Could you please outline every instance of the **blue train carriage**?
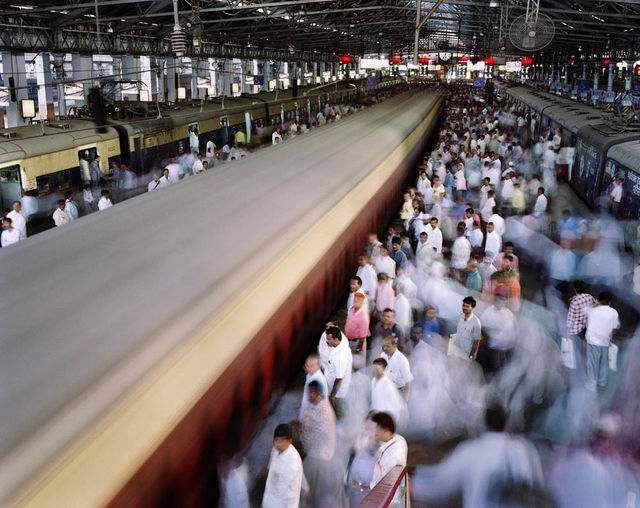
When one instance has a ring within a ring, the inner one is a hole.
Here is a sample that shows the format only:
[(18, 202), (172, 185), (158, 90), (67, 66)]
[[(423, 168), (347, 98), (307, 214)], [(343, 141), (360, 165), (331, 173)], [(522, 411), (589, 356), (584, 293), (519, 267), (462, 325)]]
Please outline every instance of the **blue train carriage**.
[(3, 130), (0, 140), (0, 206), (4, 209), (10, 208), (12, 201), (20, 199), (23, 192), (38, 196), (62, 193), (67, 190), (75, 190), (81, 187), (80, 160), (87, 153), (91, 161), (96, 153), (101, 155), (100, 165), (103, 172), (108, 174), (109, 162), (120, 157), (119, 133), (111, 127), (107, 128), (106, 133), (97, 133), (93, 122), (88, 120), (67, 120), (40, 124), (32, 124)]
[(579, 104), (566, 100), (567, 104), (556, 105), (547, 107), (544, 111), (544, 115), (548, 120), (548, 125), (549, 131), (552, 135), (559, 127), (561, 130), (562, 145), (567, 146), (577, 142), (578, 132), (584, 126), (602, 123), (602, 114), (593, 108)]
[(623, 187), (621, 206), (621, 212), (622, 218), (629, 220), (636, 221), (640, 220), (640, 141), (636, 140), (614, 145), (607, 154), (602, 182), (602, 188), (604, 192), (608, 191), (613, 180), (616, 176), (623, 179)]
[(598, 204), (599, 198), (607, 189), (604, 179), (605, 167), (609, 150), (616, 145), (640, 139), (640, 130), (625, 130), (606, 124), (600, 123), (582, 127), (579, 132), (570, 184), (574, 190), (590, 207), (595, 208)]

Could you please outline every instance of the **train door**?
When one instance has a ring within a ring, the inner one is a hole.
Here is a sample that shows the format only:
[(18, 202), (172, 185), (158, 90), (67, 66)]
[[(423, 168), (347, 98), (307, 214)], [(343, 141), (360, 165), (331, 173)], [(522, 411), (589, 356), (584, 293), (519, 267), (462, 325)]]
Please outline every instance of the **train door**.
[(225, 116), (220, 118), (221, 132), (221, 142), (222, 146), (229, 143), (228, 142), (229, 137), (228, 126), (228, 117)]
[(200, 150), (199, 146), (200, 142), (199, 135), (199, 128), (198, 123), (192, 123), (188, 125), (189, 141), (189, 152), (199, 152)]
[(246, 140), (246, 144), (250, 146), (251, 140), (251, 136), (253, 128), (252, 114), (250, 111), (246, 112), (245, 113), (245, 124)]
[(0, 210), (11, 209), (12, 202), (21, 199), (20, 169), (18, 164), (0, 168)]
[(134, 154), (135, 160), (132, 169), (135, 173), (140, 174), (145, 172), (143, 152), (142, 154), (141, 138), (137, 136), (134, 140)]

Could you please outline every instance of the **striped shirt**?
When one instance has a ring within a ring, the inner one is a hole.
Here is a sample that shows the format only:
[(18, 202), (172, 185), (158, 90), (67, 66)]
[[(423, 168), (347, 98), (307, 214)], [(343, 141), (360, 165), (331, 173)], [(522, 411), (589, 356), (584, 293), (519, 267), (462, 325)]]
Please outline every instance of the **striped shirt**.
[(587, 293), (582, 293), (571, 298), (566, 323), (568, 335), (579, 335), (586, 326), (586, 309), (587, 309), (597, 304), (596, 299), (591, 295)]

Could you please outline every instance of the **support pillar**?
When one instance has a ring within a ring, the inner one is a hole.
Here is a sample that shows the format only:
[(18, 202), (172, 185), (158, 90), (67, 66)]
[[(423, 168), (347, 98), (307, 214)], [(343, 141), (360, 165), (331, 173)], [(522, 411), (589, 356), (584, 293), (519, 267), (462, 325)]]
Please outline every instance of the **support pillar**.
[(177, 86), (178, 82), (177, 75), (178, 70), (177, 68), (178, 62), (175, 57), (169, 56), (166, 61), (166, 91), (167, 89), (166, 96), (167, 101), (171, 103), (175, 103), (177, 99)]
[(152, 57), (144, 55), (140, 57), (139, 61), (140, 67), (140, 82), (139, 90), (147, 90), (149, 93), (149, 97), (150, 99), (157, 94), (157, 90), (155, 91), (153, 90), (153, 86), (155, 79), (155, 74), (152, 70)]
[(198, 78), (200, 75), (200, 69), (203, 64), (201, 59), (195, 57), (191, 59), (191, 78), (190, 82), (191, 100), (200, 100), (200, 90), (198, 87)]
[(230, 59), (225, 59), (219, 64), (221, 71), (221, 95), (228, 97), (232, 96), (233, 70), (233, 61)]
[[(114, 80), (118, 82), (122, 81), (122, 72), (123, 74), (122, 65), (122, 59), (121, 55), (112, 55), (112, 75)], [(123, 100), (122, 89), (122, 83), (116, 83), (113, 98), (114, 100), (119, 101)]]
[(262, 69), (263, 83), (261, 91), (269, 91), (269, 81), (273, 79), (272, 65), (270, 60), (262, 60)]
[(64, 54), (53, 54), (55, 71), (56, 75), (57, 92), (58, 114), (58, 118), (66, 118), (67, 114), (65, 94), (65, 87), (64, 83), (65, 79), (64, 68)]
[(626, 60), (627, 67), (625, 79), (625, 90), (627, 91), (631, 91), (634, 66), (634, 61), (632, 60), (628, 60), (627, 62)]
[(39, 118), (42, 120), (48, 120), (53, 121), (55, 117), (52, 82), (53, 84), (53, 78), (51, 68), (51, 58), (49, 54), (40, 52), (36, 57), (35, 62), (36, 78), (38, 86), (38, 98)]
[(165, 59), (162, 57), (150, 57), (151, 79), (151, 85), (150, 90), (153, 101), (165, 102), (164, 69)]
[(318, 62), (312, 62), (311, 66), (312, 78), (312, 86), (316, 86), (317, 84), (318, 70), (319, 69)]
[(587, 67), (586, 63), (583, 63), (583, 69), (582, 76), (582, 80), (586, 80), (587, 78)]
[(87, 104), (88, 100), (89, 92), (93, 84), (93, 59), (91, 55), (85, 55), (76, 53), (72, 55), (73, 75), (73, 80), (83, 86), (83, 100), (81, 104), (75, 103), (76, 106)]
[(613, 90), (614, 70), (614, 66), (613, 62), (609, 62), (608, 76), (607, 91), (610, 91), (609, 92)]
[(13, 51), (4, 51), (1, 53), (3, 69), (3, 80), (4, 84), (9, 90), (9, 101), (7, 109), (6, 124), (9, 128), (26, 124), (21, 114), (21, 105), (20, 101), (28, 98), (25, 60), (23, 52)]

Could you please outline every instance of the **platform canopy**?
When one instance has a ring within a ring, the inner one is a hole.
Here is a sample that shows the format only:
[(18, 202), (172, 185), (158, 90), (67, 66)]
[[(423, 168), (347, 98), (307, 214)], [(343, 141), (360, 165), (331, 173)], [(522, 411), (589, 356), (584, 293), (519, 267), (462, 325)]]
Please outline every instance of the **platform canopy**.
[(421, 20), (427, 17), (419, 32), (419, 52), (464, 52), (481, 57), (523, 53), (511, 44), (508, 35), (511, 26), (518, 17), (534, 10), (548, 17), (553, 22), (555, 35), (543, 51), (568, 55), (584, 53), (627, 52), (634, 46), (640, 26), (640, 2), (633, 0), (462, 0), (455, 1), (371, 0), (74, 0), (13, 0), (0, 8), (1, 29), (0, 46), (4, 49), (78, 51), (137, 54), (159, 53), (172, 54), (171, 37), (175, 24), (174, 9), (187, 41), (187, 55), (212, 53), (221, 45), (238, 45), (244, 55), (252, 47), (256, 56), (267, 56), (265, 48), (273, 49), (273, 58), (283, 58), (288, 51), (292, 58), (311, 59), (314, 51), (323, 55), (413, 54), (418, 7)]

